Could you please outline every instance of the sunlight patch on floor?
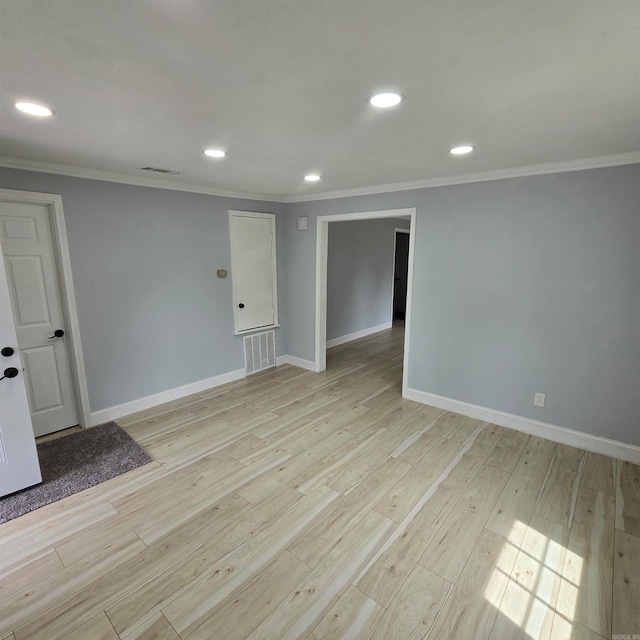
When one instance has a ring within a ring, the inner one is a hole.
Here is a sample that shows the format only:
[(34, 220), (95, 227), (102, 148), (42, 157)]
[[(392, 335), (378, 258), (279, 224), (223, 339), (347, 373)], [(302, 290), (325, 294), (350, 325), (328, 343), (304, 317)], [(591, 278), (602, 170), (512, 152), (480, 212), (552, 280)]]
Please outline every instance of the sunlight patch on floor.
[[(535, 640), (550, 633), (556, 611), (557, 598), (561, 583), (566, 596), (563, 614), (570, 618), (576, 609), (582, 569), (582, 559), (566, 548), (568, 540), (568, 530), (561, 525), (534, 517), (528, 527), (513, 568), (504, 566), (504, 558), (513, 557), (513, 543), (506, 541), (494, 569), (494, 573), (485, 590), (484, 596), (499, 612), (492, 637), (500, 637), (509, 627), (508, 621), (521, 629), (531, 638)], [(569, 581), (562, 576), (565, 563), (571, 564), (573, 580)], [(515, 520), (513, 530), (527, 525)], [(505, 575), (509, 578), (506, 589), (501, 588)]]

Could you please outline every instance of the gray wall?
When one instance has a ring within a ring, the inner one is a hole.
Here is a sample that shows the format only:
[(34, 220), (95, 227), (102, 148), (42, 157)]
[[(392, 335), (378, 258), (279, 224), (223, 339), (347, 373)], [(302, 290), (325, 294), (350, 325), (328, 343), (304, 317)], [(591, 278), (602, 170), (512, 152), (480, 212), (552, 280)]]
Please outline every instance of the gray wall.
[[(62, 194), (91, 407), (95, 411), (244, 367), (241, 337), (233, 337), (233, 317), (231, 278), (217, 279), (216, 268), (230, 268), (228, 208), (277, 213), (278, 227), (282, 225), (283, 206), (279, 204), (219, 197), (5, 169), (0, 169), (0, 188)], [(285, 276), (286, 254), (285, 237), (277, 230), (280, 322), (286, 325)], [(277, 330), (277, 354), (287, 353), (284, 332)]]
[[(638, 413), (640, 374), (640, 164), (619, 167), (294, 204), (288, 206), (288, 300), (291, 313), (287, 327), (289, 354), (308, 359), (314, 359), (314, 317), (315, 221), (316, 215), (417, 207), (416, 241), (408, 383), (413, 388), (640, 446), (640, 419)], [(295, 233), (295, 219), (302, 215), (309, 216), (309, 232)], [(547, 393), (546, 408), (533, 408), (533, 393)]]
[[(640, 445), (640, 428), (637, 410), (640, 375), (640, 164), (621, 167), (286, 205), (223, 198), (4, 169), (0, 169), (0, 187), (61, 194), (63, 198), (92, 410), (98, 410), (243, 367), (241, 340), (233, 337), (231, 281), (216, 279), (215, 269), (229, 266), (228, 208), (278, 213), (279, 303), (282, 328), (278, 332), (278, 351), (313, 361), (315, 314), (315, 221), (316, 215), (417, 207), (416, 244), (408, 383), (413, 388), (633, 444)], [(533, 392), (547, 393), (547, 407), (533, 408)], [(297, 232), (296, 217), (309, 215), (309, 231)]]
[(334, 339), (391, 321), (391, 310), (393, 291), (393, 273), (395, 228), (409, 228), (409, 221), (381, 219), (352, 222), (334, 222), (329, 224), (327, 283), (327, 340)]

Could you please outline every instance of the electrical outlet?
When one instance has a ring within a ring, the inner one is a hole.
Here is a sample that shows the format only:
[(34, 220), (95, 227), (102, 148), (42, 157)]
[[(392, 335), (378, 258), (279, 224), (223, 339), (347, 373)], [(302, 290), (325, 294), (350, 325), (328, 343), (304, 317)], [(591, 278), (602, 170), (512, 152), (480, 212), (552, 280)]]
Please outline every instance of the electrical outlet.
[(534, 398), (534, 406), (544, 408), (545, 404), (546, 395), (542, 393), (536, 392), (535, 391)]

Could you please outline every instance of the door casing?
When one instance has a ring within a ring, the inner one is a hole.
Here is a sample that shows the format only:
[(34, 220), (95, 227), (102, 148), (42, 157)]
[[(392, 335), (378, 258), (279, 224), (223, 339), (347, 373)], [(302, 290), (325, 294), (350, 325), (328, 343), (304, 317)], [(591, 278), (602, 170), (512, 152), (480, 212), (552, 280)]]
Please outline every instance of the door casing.
[(411, 304), (415, 246), (416, 208), (325, 215), (317, 217), (316, 242), (316, 270), (315, 331), (315, 359), (314, 368), (317, 373), (326, 370), (326, 326), (327, 304), (327, 271), (328, 249), (328, 222), (365, 220), (387, 218), (410, 218), (410, 234), (406, 313), (405, 324), (404, 358), (402, 388), (402, 395), (405, 396), (407, 387), (410, 332)]
[(66, 325), (72, 376), (74, 388), (76, 405), (81, 426), (87, 427), (92, 425), (91, 418), (87, 382), (81, 345), (76, 303), (62, 200), (61, 195), (4, 189), (0, 189), (0, 201), (7, 202), (47, 205), (52, 236), (55, 259), (58, 270), (61, 299)]

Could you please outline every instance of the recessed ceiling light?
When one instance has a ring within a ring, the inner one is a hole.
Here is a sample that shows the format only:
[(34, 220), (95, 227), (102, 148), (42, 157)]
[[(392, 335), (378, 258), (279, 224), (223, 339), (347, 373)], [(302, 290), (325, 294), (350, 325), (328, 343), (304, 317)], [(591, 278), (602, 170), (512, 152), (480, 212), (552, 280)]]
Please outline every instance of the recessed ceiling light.
[(208, 157), (219, 158), (225, 157), (228, 154), (224, 151), (219, 149), (206, 149), (205, 151), (204, 149), (204, 154), (208, 156)]
[(305, 176), (304, 179), (309, 182), (315, 182), (320, 180), (320, 176), (316, 174), (309, 174)]
[(473, 151), (475, 147), (468, 145), (464, 145), (462, 146), (458, 146), (450, 149), (450, 153), (456, 155), (462, 155), (467, 154)]
[(42, 117), (47, 117), (52, 116), (54, 112), (49, 108), (43, 105), (38, 104), (29, 102), (16, 102), (15, 107), (19, 110), (25, 113), (33, 116)]
[(394, 91), (388, 92), (381, 92), (373, 94), (368, 101), (370, 105), (380, 108), (389, 108), (398, 105), (403, 99), (402, 94)]

